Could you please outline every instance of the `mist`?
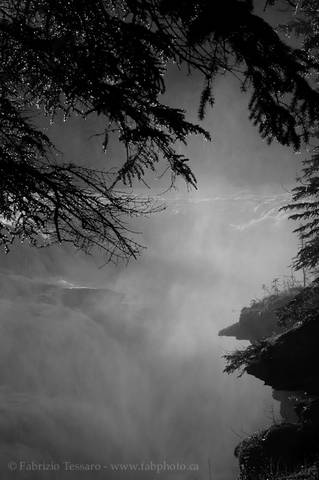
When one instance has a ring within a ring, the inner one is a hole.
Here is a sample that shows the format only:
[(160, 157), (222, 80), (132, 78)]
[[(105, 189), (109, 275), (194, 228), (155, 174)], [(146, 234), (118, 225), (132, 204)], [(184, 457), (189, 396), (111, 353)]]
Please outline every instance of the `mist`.
[[(136, 222), (136, 230), (142, 232), (138, 237), (147, 248), (139, 259), (128, 264), (104, 265), (100, 257), (86, 257), (66, 247), (36, 250), (24, 245), (14, 247), (8, 256), (1, 255), (0, 282), (0, 379), (1, 479), (144, 478), (225, 480), (234, 479), (238, 471), (233, 451), (239, 441), (257, 429), (270, 425), (278, 417), (277, 406), (271, 396), (271, 390), (252, 377), (238, 378), (224, 374), (224, 354), (245, 344), (217, 336), (219, 330), (237, 320), (241, 308), (262, 295), (262, 284), (270, 284), (273, 278), (291, 274), (290, 264), (296, 252), (297, 242), (287, 218), (277, 210), (290, 199), (287, 190), (294, 181), (299, 158), (278, 145), (267, 146), (247, 120), (247, 98), (240, 97), (233, 80), (221, 78), (216, 85), (216, 106), (207, 116), (204, 126), (214, 133), (212, 145), (195, 138), (188, 147), (199, 184), (198, 191), (189, 192), (182, 186), (167, 193), (161, 178), (152, 196), (166, 202), (167, 208), (163, 213)], [(106, 161), (96, 144), (89, 139), (92, 127), (76, 121), (68, 127), (58, 122), (51, 127), (51, 136), (69, 160), (100, 165)], [(181, 90), (180, 72), (169, 72), (170, 87), (167, 102), (183, 104), (194, 118), (200, 87), (195, 79), (184, 79)], [(186, 471), (113, 471), (111, 464), (165, 464), (185, 463)], [(59, 470), (31, 471), (25, 467), (28, 462), (55, 464)], [(64, 463), (99, 465), (94, 471), (69, 471)], [(198, 465), (196, 470), (186, 469), (191, 465)]]
[[(235, 478), (237, 468), (233, 453), (234, 447), (246, 434), (273, 422), (276, 411), (270, 390), (252, 378), (227, 377), (223, 372), (224, 365), (223, 354), (239, 346), (236, 342), (218, 337), (218, 330), (237, 319), (240, 309), (261, 292), (261, 284), (286, 271), (295, 243), (285, 218), (275, 213), (282, 198), (242, 192), (235, 195), (210, 197), (193, 194), (168, 199), (168, 210), (144, 223), (144, 240), (149, 247), (137, 263), (99, 268), (94, 261), (68, 250), (37, 251), (21, 247), (3, 258), (1, 281), (1, 390), (1, 478), (99, 478), (154, 477), (154, 472), (77, 472), (63, 471), (63, 462), (108, 465), (112, 463), (180, 463), (198, 465), (198, 472), (161, 472), (163, 478), (208, 478), (208, 461), (214, 479)], [(11, 462), (54, 462), (61, 466), (60, 472), (28, 472), (22, 467), (16, 472), (9, 472), (7, 465)]]

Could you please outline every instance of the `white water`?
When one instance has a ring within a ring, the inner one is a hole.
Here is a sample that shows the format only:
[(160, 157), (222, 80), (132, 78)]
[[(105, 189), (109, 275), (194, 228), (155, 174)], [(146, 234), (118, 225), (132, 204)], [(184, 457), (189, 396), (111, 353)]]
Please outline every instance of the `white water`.
[[(240, 438), (273, 421), (273, 403), (270, 390), (253, 378), (224, 375), (222, 355), (238, 346), (234, 340), (217, 337), (219, 329), (237, 320), (240, 308), (261, 290), (260, 286), (284, 270), (289, 261), (294, 245), (284, 220), (253, 210), (257, 200), (237, 198), (174, 205), (167, 214), (156, 218), (145, 229), (149, 249), (138, 263), (99, 270), (87, 259), (61, 251), (38, 252), (20, 248), (2, 260), (0, 316), (0, 479), (25, 479), (118, 478), (209, 479), (208, 460), (211, 465), (211, 477), (215, 480), (235, 479), (237, 468), (232, 452)], [(192, 472), (111, 472), (110, 463), (164, 464), (198, 464), (199, 471)], [(101, 465), (102, 472), (70, 472), (64, 465), (68, 462)], [(19, 462), (52, 463), (59, 465), (59, 471), (26, 471), (26, 464)], [(274, 208), (268, 201), (258, 199), (260, 207)], [(17, 471), (10, 472), (7, 465), (12, 461), (17, 463)]]

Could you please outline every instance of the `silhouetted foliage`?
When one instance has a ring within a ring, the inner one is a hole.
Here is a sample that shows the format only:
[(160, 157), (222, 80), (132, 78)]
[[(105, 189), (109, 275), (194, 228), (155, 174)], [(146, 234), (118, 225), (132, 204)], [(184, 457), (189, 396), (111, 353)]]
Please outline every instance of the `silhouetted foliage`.
[(315, 281), (304, 288), (289, 302), (277, 311), (278, 319), (278, 324), (288, 328), (298, 323), (304, 323), (312, 319), (318, 313), (319, 297), (319, 285), (317, 281)]
[(223, 371), (228, 374), (233, 374), (236, 370), (238, 373), (238, 377), (241, 377), (245, 372), (250, 363), (255, 360), (263, 349), (268, 347), (267, 341), (261, 340), (251, 345), (250, 345), (244, 349), (235, 351), (224, 355), (226, 361), (226, 365)]
[(238, 480), (311, 480), (318, 479), (318, 435), (315, 430), (308, 429), (297, 424), (291, 423), (275, 424), (244, 439), (236, 448), (234, 452), (239, 461), (240, 473)]
[[(295, 230), (301, 240), (301, 246), (296, 257), (295, 266), (298, 269), (315, 269), (318, 264), (319, 256), (319, 202), (318, 197), (319, 175), (319, 149), (317, 140), (319, 136), (318, 130), (318, 126), (314, 125), (312, 136), (315, 141), (311, 158), (303, 162), (304, 167), (301, 176), (298, 180), (298, 186), (293, 189), (292, 203), (284, 207), (283, 210), (294, 212), (289, 218), (295, 220), (299, 226)], [(286, 25), (281, 27), (284, 32), (288, 35), (293, 35), (301, 40), (303, 53), (310, 59), (312, 66), (308, 73), (308, 77), (318, 84), (319, 77), (318, 72), (319, 61), (318, 57), (319, 49), (319, 13), (317, 0), (301, 0), (295, 3), (292, 18)]]
[(295, 261), (295, 265), (297, 269), (305, 268), (314, 269), (318, 266), (319, 260), (319, 148), (316, 147), (311, 159), (304, 161), (303, 175), (299, 180), (299, 185), (293, 189), (292, 203), (281, 208), (287, 211), (293, 211), (295, 212), (288, 217), (297, 222), (299, 226), (294, 230), (298, 235), (302, 242)]
[[(38, 245), (67, 241), (87, 251), (98, 245), (107, 255), (136, 256), (140, 247), (131, 237), (125, 216), (149, 213), (153, 209), (146, 198), (141, 200), (118, 189), (120, 182), (132, 187), (134, 179), (142, 181), (147, 169), (155, 170), (157, 163), (164, 160), (171, 173), (173, 183), (176, 176), (183, 177), (188, 185), (196, 186), (196, 179), (184, 156), (178, 153), (177, 143), (186, 143), (188, 134), (201, 134), (209, 140), (209, 134), (199, 126), (188, 122), (183, 111), (161, 103), (161, 95), (165, 90), (164, 76), (167, 64), (172, 61), (202, 73), (204, 82), (199, 108), (199, 117), (203, 118), (207, 104), (214, 105), (213, 82), (218, 73), (233, 72), (239, 79), (242, 90), (252, 92), (249, 107), (251, 120), (258, 126), (260, 134), (270, 142), (275, 138), (281, 143), (298, 149), (302, 141), (307, 141), (319, 117), (319, 94), (309, 86), (305, 78), (312, 61), (301, 51), (286, 46), (271, 27), (253, 12), (251, 0), (228, 0), (218, 3), (203, 0), (0, 0), (0, 104), (1, 232), (0, 241), (8, 248), (15, 238), (25, 238)], [(36, 109), (52, 118), (62, 111), (66, 119), (76, 114), (84, 118), (100, 114), (106, 122), (102, 148), (107, 151), (109, 135), (117, 136), (125, 151), (125, 156), (114, 173), (99, 172), (58, 161), (49, 138), (30, 121)]]
[(286, 3), (292, 7), (292, 19), (285, 25), (281, 26), (281, 29), (289, 36), (293, 35), (302, 41), (302, 49), (311, 60), (315, 69), (315, 70), (308, 72), (313, 74), (318, 80), (318, 64), (319, 42), (319, 25), (318, 4), (318, 0), (300, 0), (293, 2), (286, 0)]

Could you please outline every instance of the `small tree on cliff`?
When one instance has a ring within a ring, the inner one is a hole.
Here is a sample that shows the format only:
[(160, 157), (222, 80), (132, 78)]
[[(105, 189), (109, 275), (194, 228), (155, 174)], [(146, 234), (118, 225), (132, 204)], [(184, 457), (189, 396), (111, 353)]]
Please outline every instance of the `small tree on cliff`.
[[(299, 148), (301, 143), (308, 140), (312, 127), (319, 119), (319, 94), (304, 80), (311, 62), (301, 51), (289, 48), (263, 19), (254, 14), (252, 0), (228, 0), (216, 3), (207, 0), (0, 0), (0, 241), (7, 249), (16, 238), (27, 239), (34, 245), (45, 245), (57, 242), (68, 242), (86, 251), (96, 247), (102, 248), (108, 257), (115, 255), (125, 257), (136, 256), (140, 246), (133, 240), (125, 220), (128, 215), (138, 215), (152, 210), (148, 202), (126, 194), (120, 187), (121, 183), (132, 185), (134, 179), (142, 181), (147, 169), (154, 170), (158, 162), (165, 162), (172, 175), (172, 182), (178, 175), (195, 188), (196, 180), (184, 156), (178, 154), (176, 143), (185, 142), (189, 134), (209, 135), (202, 128), (187, 121), (183, 111), (163, 104), (160, 95), (165, 91), (164, 74), (168, 62), (183, 64), (202, 73), (204, 83), (199, 109), (199, 117), (203, 118), (207, 104), (213, 105), (213, 81), (218, 73), (230, 72), (238, 76), (243, 91), (249, 90), (251, 95), (249, 106), (250, 118), (258, 127), (260, 134), (270, 142), (275, 138), (282, 144)], [(87, 118), (97, 113), (106, 121), (102, 148), (107, 149), (109, 135), (115, 135), (123, 146), (124, 155), (115, 173), (100, 172), (57, 160), (50, 139), (31, 122), (36, 107), (53, 118), (61, 111), (67, 118), (76, 114)]]

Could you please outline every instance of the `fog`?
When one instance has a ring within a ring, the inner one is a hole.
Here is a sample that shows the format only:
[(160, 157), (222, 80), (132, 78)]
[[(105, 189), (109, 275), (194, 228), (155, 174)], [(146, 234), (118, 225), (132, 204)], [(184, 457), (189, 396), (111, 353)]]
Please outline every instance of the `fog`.
[[(243, 194), (232, 197), (171, 199), (166, 213), (157, 216), (144, 225), (148, 249), (140, 260), (127, 266), (107, 266), (99, 270), (92, 261), (69, 251), (31, 251), (26, 247), (13, 252), (2, 260), (4, 273), (1, 277), (1, 386), (2, 478), (67, 478), (74, 474), (68, 471), (39, 473), (20, 471), (8, 474), (8, 461), (44, 461), (106, 464), (120, 462), (180, 462), (199, 465), (199, 472), (179, 472), (180, 478), (208, 478), (208, 459), (211, 463), (213, 478), (226, 479), (237, 472), (232, 449), (244, 435), (272, 422), (276, 413), (269, 390), (256, 380), (246, 377), (239, 379), (223, 374), (224, 361), (222, 355), (238, 346), (234, 341), (217, 337), (218, 329), (236, 320), (240, 309), (255, 295), (261, 294), (261, 283), (284, 271), (295, 244), (283, 217), (272, 215), (274, 204), (282, 199)], [(105, 472), (81, 473), (86, 478), (126, 478), (130, 474)], [(179, 478), (176, 473), (164, 472), (161, 476)]]
[[(296, 241), (286, 217), (277, 208), (290, 199), (285, 190), (293, 183), (297, 161), (292, 153), (276, 145), (269, 147), (260, 140), (254, 128), (248, 124), (245, 98), (239, 98), (232, 81), (225, 84), (221, 80), (217, 87), (219, 98), (213, 114), (208, 114), (205, 126), (214, 132), (212, 145), (194, 139), (188, 147), (199, 182), (199, 191), (189, 192), (178, 183), (178, 189), (163, 194), (165, 187), (158, 187), (151, 193), (167, 203), (167, 211), (137, 223), (141, 241), (148, 247), (139, 259), (128, 264), (105, 265), (99, 256), (91, 258), (62, 247), (36, 251), (25, 245), (15, 246), (8, 256), (1, 255), (0, 380), (1, 479), (141, 478), (228, 480), (236, 477), (237, 467), (233, 454), (234, 447), (243, 437), (271, 423), (278, 418), (277, 407), (271, 397), (271, 391), (254, 378), (224, 375), (224, 354), (246, 344), (218, 337), (218, 330), (236, 321), (242, 307), (263, 294), (261, 286), (271, 282), (274, 277), (290, 274), (289, 264), (296, 251)], [(61, 124), (53, 126), (52, 135), (61, 142), (68, 159), (91, 154), (96, 165), (103, 161), (88, 139), (90, 127), (76, 123), (69, 138)], [(166, 471), (113, 472), (111, 465), (119, 462), (144, 464), (199, 465), (197, 470)], [(194, 114), (194, 84), (186, 80), (178, 98)], [(60, 468), (55, 471), (29, 471), (24, 462), (52, 462)], [(67, 469), (64, 462), (98, 465), (98, 471), (74, 472)], [(172, 75), (169, 101), (172, 105), (180, 85), (179, 74)]]

